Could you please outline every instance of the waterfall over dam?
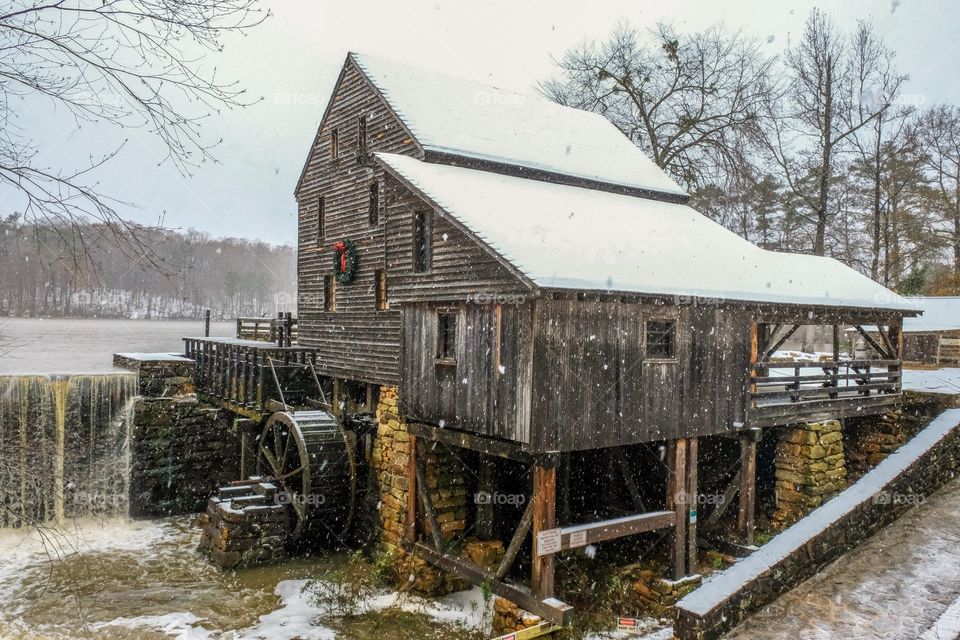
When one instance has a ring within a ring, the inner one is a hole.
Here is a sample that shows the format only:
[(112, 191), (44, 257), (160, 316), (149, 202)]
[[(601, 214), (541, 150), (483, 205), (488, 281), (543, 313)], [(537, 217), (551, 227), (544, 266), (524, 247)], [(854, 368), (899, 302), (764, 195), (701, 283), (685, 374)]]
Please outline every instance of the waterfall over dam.
[(20, 527), (77, 517), (126, 515), (129, 502), (130, 437), (131, 411), (139, 387), (136, 373), (108, 373), (104, 374), (0, 376), (0, 527)]

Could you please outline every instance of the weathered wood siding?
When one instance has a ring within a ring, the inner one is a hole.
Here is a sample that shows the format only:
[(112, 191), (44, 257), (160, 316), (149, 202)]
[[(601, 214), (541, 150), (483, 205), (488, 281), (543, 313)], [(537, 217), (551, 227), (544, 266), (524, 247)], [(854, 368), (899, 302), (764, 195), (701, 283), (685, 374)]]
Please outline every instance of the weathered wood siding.
[[(386, 261), (390, 282), (391, 300), (398, 303), (408, 302), (474, 300), (484, 304), (500, 300), (510, 302), (523, 301), (529, 292), (528, 287), (495, 258), (490, 252), (457, 228), (441, 214), (395, 179), (388, 176), (386, 183), (387, 215), (386, 240)], [(413, 230), (415, 213), (424, 210), (432, 211), (432, 258), (430, 271), (423, 273), (413, 272)]]
[[(368, 208), (371, 182), (378, 180), (383, 204), (385, 177), (382, 170), (364, 167), (358, 161), (359, 152), (358, 137), (360, 115), (367, 116), (367, 150), (422, 155), (419, 147), (351, 61), (345, 66), (313, 146), (297, 193), (298, 213), (299, 342), (320, 349), (321, 374), (379, 384), (397, 384), (399, 380), (400, 309), (393, 303), (387, 311), (376, 311), (374, 271), (385, 267), (385, 236), (386, 218), (382, 204), (379, 225), (369, 225)], [(353, 284), (336, 286), (336, 311), (324, 312), (323, 276), (333, 274), (333, 243), (346, 237), (356, 242), (359, 258), (358, 272)], [(325, 204), (325, 238), (317, 242), (318, 202), (323, 195)], [(331, 157), (330, 131), (334, 128), (338, 130), (339, 152), (337, 159)]]
[[(484, 304), (464, 303), (453, 305), (418, 303), (403, 305), (403, 367), (400, 399), (402, 411), (412, 420), (464, 430), (483, 435), (524, 442), (529, 439), (530, 382), (532, 355), (532, 304)], [(437, 363), (437, 319), (439, 311), (451, 311), (457, 314), (456, 364)]]
[[(538, 300), (535, 321), (533, 397), (530, 444), (535, 450), (579, 450), (733, 431), (743, 422), (749, 354), (750, 313), (733, 307), (653, 305), (606, 301)], [(675, 358), (667, 362), (645, 358), (644, 325), (647, 319), (676, 319), (677, 323)]]
[[(626, 302), (536, 299), (519, 305), (501, 305), (500, 330), (496, 331), (496, 305), (404, 303), (402, 394), (403, 409), (415, 420), (516, 441), (533, 451), (580, 450), (734, 431), (743, 428), (752, 314), (737, 307), (656, 305)], [(644, 326), (647, 319), (674, 319), (677, 323), (675, 358), (668, 361), (645, 358)], [(458, 314), (457, 365), (437, 364), (437, 313), (450, 308)], [(497, 366), (497, 347), (502, 374)]]

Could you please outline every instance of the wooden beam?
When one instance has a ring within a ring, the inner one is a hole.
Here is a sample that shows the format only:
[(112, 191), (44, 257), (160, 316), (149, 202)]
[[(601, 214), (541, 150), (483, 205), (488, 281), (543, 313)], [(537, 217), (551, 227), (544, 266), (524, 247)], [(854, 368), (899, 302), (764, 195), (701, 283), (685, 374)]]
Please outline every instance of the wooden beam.
[(405, 545), (405, 548), (439, 569), (452, 573), (476, 585), (487, 584), (491, 592), (512, 602), (523, 609), (559, 625), (570, 625), (574, 608), (554, 598), (539, 598), (524, 588), (497, 579), (493, 573), (482, 568), (467, 560), (441, 553), (423, 544), (412, 543)]
[(688, 440), (687, 471), (687, 480), (686, 491), (688, 496), (687, 509), (687, 573), (697, 573), (697, 526), (699, 501), (698, 496), (698, 438), (694, 437)]
[(406, 508), (404, 532), (405, 532), (404, 538), (408, 543), (412, 543), (416, 542), (417, 534), (417, 483), (416, 462), (417, 440), (412, 434), (409, 438), (409, 447), (406, 478), (407, 478)]
[(561, 544), (559, 551), (565, 551), (582, 547), (589, 544), (593, 544), (656, 530), (673, 527), (676, 521), (676, 514), (672, 511), (658, 511), (627, 516), (603, 521), (563, 527), (559, 529)]
[(530, 529), (533, 518), (533, 500), (528, 502), (517, 528), (507, 548), (496, 573), (497, 580), (505, 578)]
[(535, 457), (531, 454), (522, 450), (519, 444), (476, 435), (445, 427), (443, 428), (419, 422), (408, 422), (408, 432), (426, 441), (437, 442), (450, 446), (473, 450), (487, 455), (510, 459), (527, 464), (535, 463)]
[(538, 464), (533, 466), (533, 531), (534, 547), (531, 582), (533, 594), (540, 599), (553, 597), (554, 588), (555, 557), (551, 555), (539, 555), (537, 548), (538, 533), (556, 528), (555, 508), (556, 504), (556, 468), (547, 468)]
[(738, 468), (723, 493), (720, 500), (709, 516), (703, 520), (704, 528), (709, 528), (716, 524), (726, 511), (731, 503), (734, 496), (739, 492), (741, 481), (742, 468)]
[(885, 359), (893, 359), (891, 354), (887, 353), (881, 345), (874, 340), (860, 325), (856, 325), (855, 328), (858, 332), (871, 347), (872, 348)]
[(667, 449), (668, 480), (667, 485), (667, 510), (675, 513), (673, 544), (673, 563), (675, 579), (682, 579), (686, 574), (686, 542), (685, 538), (687, 517), (687, 501), (685, 480), (686, 440), (679, 439), (668, 442)]
[(761, 361), (766, 362), (789, 338), (802, 326), (799, 324), (794, 324), (774, 345), (766, 350)]
[(758, 327), (758, 339), (756, 353), (766, 353), (767, 349), (776, 333), (782, 328), (782, 324), (778, 323), (770, 324), (764, 323), (760, 327), (760, 323), (754, 322)]
[(741, 440), (740, 472), (739, 507), (737, 526), (738, 535), (745, 544), (752, 545), (755, 525), (755, 494), (756, 472), (756, 452), (757, 444), (754, 438), (749, 436), (743, 436)]
[(442, 554), (444, 550), (444, 539), (434, 511), (427, 482), (425, 466), (420, 451), (420, 443), (416, 442), (412, 448), (411, 455), (413, 455), (415, 463), (416, 489), (423, 507), (426, 518), (429, 525), (435, 548)]

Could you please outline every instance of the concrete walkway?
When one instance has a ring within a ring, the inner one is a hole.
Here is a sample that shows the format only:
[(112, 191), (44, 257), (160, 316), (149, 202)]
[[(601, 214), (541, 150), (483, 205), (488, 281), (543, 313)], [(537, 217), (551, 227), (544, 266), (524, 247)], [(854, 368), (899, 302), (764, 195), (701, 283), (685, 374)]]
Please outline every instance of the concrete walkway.
[[(936, 622), (960, 596), (960, 480), (954, 480), (919, 506), (817, 575), (783, 596), (726, 636), (730, 640), (826, 640), (851, 639), (915, 640), (922, 636), (938, 640), (957, 640), (952, 630), (936, 633)], [(940, 625), (944, 630), (953, 625)]]

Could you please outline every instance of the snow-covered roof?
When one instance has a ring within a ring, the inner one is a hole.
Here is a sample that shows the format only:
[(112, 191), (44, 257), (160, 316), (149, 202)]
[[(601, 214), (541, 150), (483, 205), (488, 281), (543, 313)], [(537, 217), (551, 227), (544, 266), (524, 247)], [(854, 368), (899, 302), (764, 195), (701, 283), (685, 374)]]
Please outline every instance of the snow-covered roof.
[(377, 158), (388, 170), (444, 212), (538, 287), (598, 291), (608, 291), (777, 303), (889, 309), (911, 309), (908, 301), (832, 258), (771, 252), (759, 248), (685, 205), (515, 177), (453, 166), (427, 163), (407, 156), (378, 153)]
[(677, 195), (686, 194), (671, 178), (604, 117), (598, 114), (562, 106), (545, 99), (425, 70), (389, 60), (351, 52), (352, 58), (425, 150), (449, 153), (466, 157), (499, 162), (613, 184)]
[(908, 299), (912, 306), (923, 311), (923, 315), (918, 317), (906, 318), (903, 325), (903, 332), (931, 332), (955, 330), (960, 330), (960, 297), (912, 297)]

